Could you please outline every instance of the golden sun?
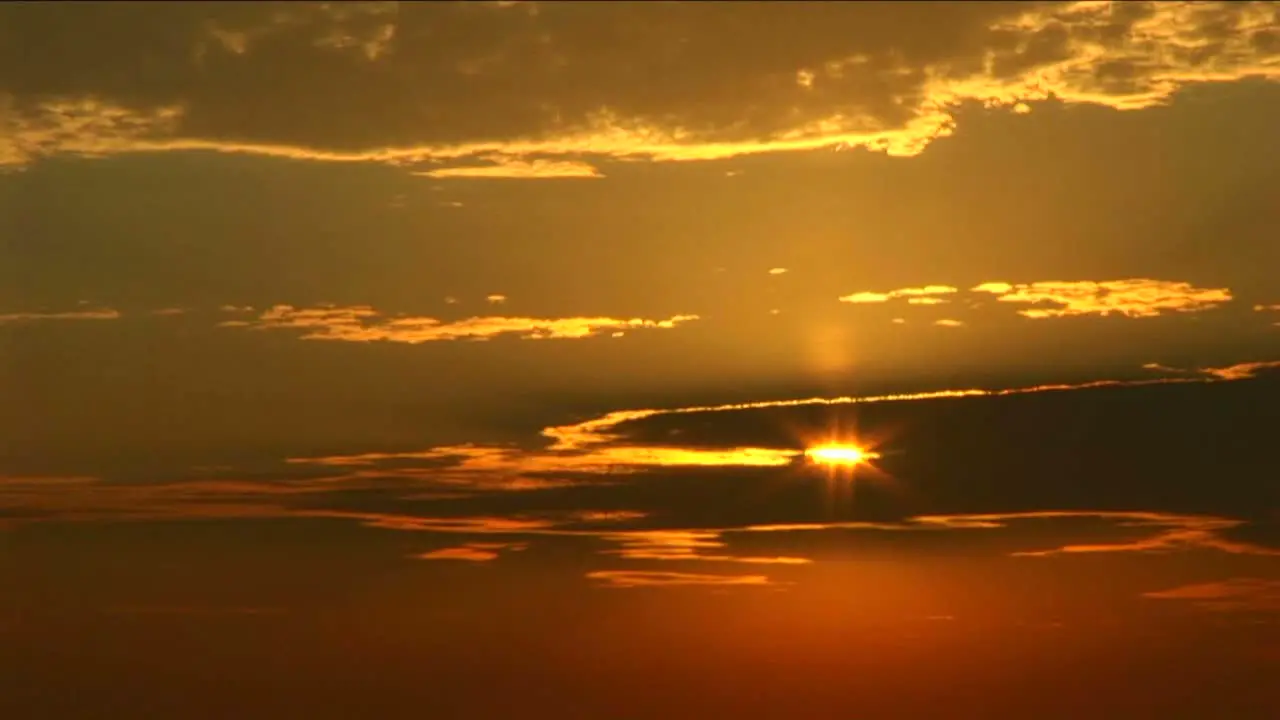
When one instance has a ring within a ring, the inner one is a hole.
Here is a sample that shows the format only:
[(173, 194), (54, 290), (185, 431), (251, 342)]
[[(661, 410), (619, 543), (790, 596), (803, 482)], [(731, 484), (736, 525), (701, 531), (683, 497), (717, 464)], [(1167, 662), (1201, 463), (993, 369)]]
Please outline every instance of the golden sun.
[(804, 454), (809, 461), (818, 464), (832, 466), (856, 466), (876, 457), (876, 454), (853, 445), (831, 444), (825, 444), (807, 449)]

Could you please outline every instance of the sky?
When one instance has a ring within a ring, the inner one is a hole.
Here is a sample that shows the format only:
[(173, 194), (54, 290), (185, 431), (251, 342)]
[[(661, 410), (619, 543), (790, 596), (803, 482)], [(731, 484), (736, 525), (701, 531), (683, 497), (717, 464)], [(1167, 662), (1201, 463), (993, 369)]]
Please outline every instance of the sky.
[(19, 718), (700, 718), (1275, 718), (1280, 706), (1280, 478), (1274, 439), (1280, 404), (1280, 3), (1268, 2), (514, 2), (4, 3), (0, 14), (0, 716)]

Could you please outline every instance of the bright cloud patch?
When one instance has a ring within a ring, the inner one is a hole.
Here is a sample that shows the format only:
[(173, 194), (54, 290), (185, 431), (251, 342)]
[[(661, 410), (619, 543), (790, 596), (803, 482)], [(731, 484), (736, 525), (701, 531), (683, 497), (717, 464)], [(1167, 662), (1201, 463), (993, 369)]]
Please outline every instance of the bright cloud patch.
[[(222, 327), (243, 327), (256, 330), (301, 330), (303, 339), (360, 342), (384, 341), (414, 344), (428, 342), (466, 339), (481, 340), (508, 334), (527, 339), (572, 339), (590, 337), (605, 331), (648, 329), (669, 329), (699, 318), (695, 315), (678, 315), (665, 320), (621, 319), (602, 317), (538, 318), (493, 316), (475, 317), (449, 322), (427, 317), (388, 317), (368, 306), (322, 306), (310, 308), (296, 308), (286, 305), (276, 305), (252, 320), (222, 322)], [(490, 303), (505, 300), (504, 296), (490, 296)]]
[(1215, 308), (1233, 298), (1228, 288), (1199, 288), (1189, 283), (1138, 278), (1097, 282), (1089, 281), (1052, 281), (1017, 284), (990, 282), (977, 285), (972, 291), (992, 294), (1001, 302), (1035, 305), (1018, 311), (1023, 316), (1035, 319), (1090, 315), (1122, 315), (1128, 317), (1152, 317), (1168, 312), (1198, 312)]

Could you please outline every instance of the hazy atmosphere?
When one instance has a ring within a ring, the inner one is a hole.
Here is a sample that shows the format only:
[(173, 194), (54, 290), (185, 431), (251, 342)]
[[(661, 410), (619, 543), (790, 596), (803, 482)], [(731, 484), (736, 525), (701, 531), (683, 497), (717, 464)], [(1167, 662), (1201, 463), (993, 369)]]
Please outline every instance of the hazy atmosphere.
[(644, 2), (36, 2), (0, 4), (0, 716), (22, 720), (74, 718), (649, 718), (1264, 719), (1280, 717), (1280, 269), (1280, 2)]

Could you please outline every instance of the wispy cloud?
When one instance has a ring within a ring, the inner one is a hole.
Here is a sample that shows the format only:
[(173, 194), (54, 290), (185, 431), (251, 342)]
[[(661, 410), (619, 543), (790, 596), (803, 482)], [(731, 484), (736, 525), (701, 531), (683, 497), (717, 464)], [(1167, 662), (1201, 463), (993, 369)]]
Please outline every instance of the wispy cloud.
[[(157, 24), (139, 24), (128, 10), (111, 8), (91, 18), (18, 3), (7, 7), (0, 21), (33, 48), (4, 90), (12, 97), (0, 119), (0, 163), (18, 167), (48, 155), (203, 149), (332, 162), (451, 163), (428, 172), (513, 177), (565, 177), (557, 162), (583, 162), (583, 156), (671, 161), (725, 158), (758, 153), (856, 147), (911, 157), (956, 130), (956, 108), (968, 102), (1025, 113), (1045, 99), (1131, 111), (1162, 105), (1187, 86), (1280, 76), (1275, 44), (1260, 41), (1276, 25), (1275, 9), (1266, 3), (935, 3), (926, 9), (866, 3), (751, 6), (746, 22), (726, 22), (743, 11), (737, 6), (713, 5), (691, 12), (682, 4), (613, 5), (597, 13), (581, 13), (571, 4), (522, 3), (497, 13), (475, 5), (432, 4), (410, 14), (388, 4), (323, 3), (234, 9), (215, 3), (161, 10)], [(65, 38), (81, 37), (75, 23), (93, 23), (93, 42), (71, 44)], [(235, 97), (243, 112), (228, 114), (217, 109), (225, 97)], [(65, 67), (94, 67), (68, 86)], [(678, 52), (653, 37), (684, 37)], [(646, 68), (646, 83), (628, 82), (637, 67)], [(601, 54), (594, 39), (610, 36), (610, 52)], [(411, 40), (429, 33), (436, 40), (427, 47)]]
[(486, 301), (492, 304), (502, 304), (506, 302), (508, 296), (501, 294), (491, 294), (486, 297)]
[(167, 308), (163, 308), (151, 311), (151, 314), (159, 316), (174, 316), (181, 315), (187, 312), (186, 308), (176, 307), (171, 307)]
[(813, 561), (806, 558), (783, 556), (732, 555), (724, 553), (725, 544), (722, 531), (710, 530), (639, 530), (603, 534), (601, 538), (620, 544), (622, 549), (606, 551), (627, 559), (646, 560), (695, 561), (796, 565), (808, 564)]
[(4, 314), (0, 314), (0, 325), (7, 324), (28, 323), (46, 321), (103, 320), (112, 320), (121, 318), (121, 313), (114, 309), (94, 309), (62, 312), (20, 312)]
[(1243, 521), (1206, 515), (1189, 515), (1149, 512), (1122, 512), (1037, 511), (1003, 514), (982, 514), (915, 517), (914, 522), (941, 526), (947, 528), (1001, 528), (1011, 522), (1024, 521), (1099, 519), (1112, 521), (1124, 527), (1152, 528), (1153, 532), (1143, 537), (1125, 542), (1068, 544), (1048, 549), (1016, 551), (1012, 555), (1026, 557), (1043, 557), (1066, 554), (1130, 552), (1164, 552), (1180, 550), (1208, 549), (1233, 554), (1280, 556), (1280, 549), (1227, 539), (1222, 533), (1248, 524)]
[(944, 318), (934, 321), (934, 324), (939, 326), (952, 328), (961, 327), (966, 323), (958, 320), (948, 318)]
[(779, 267), (775, 267), (768, 270), (770, 275), (779, 275), (787, 273), (789, 271), (788, 268)]
[(1199, 312), (1215, 308), (1233, 299), (1228, 288), (1200, 288), (1184, 282), (1135, 278), (1100, 282), (1086, 281), (1051, 281), (1016, 284), (1001, 282), (987, 282), (974, 287), (972, 291), (994, 294), (997, 301), (1040, 306), (1018, 310), (1018, 314), (1035, 319), (1090, 315), (1105, 316), (1115, 314), (1136, 318), (1153, 317), (1166, 312)]
[(733, 575), (654, 571), (618, 570), (601, 570), (587, 573), (586, 577), (600, 582), (608, 587), (623, 588), (689, 586), (764, 586), (774, 584), (766, 575)]
[[(260, 314), (256, 319), (220, 322), (221, 327), (241, 327), (256, 330), (302, 330), (301, 339), (358, 342), (382, 341), (415, 344), (434, 341), (479, 340), (510, 334), (525, 339), (574, 339), (591, 337), (606, 331), (649, 329), (670, 329), (699, 318), (695, 315), (678, 315), (662, 320), (596, 317), (540, 318), (495, 316), (474, 317), (448, 322), (428, 317), (387, 316), (369, 306), (338, 306), (328, 305), (309, 308), (297, 308), (287, 305), (277, 305)], [(496, 295), (488, 297), (491, 303), (505, 302), (505, 296)]]
[(1144, 597), (1156, 599), (1187, 601), (1207, 610), (1226, 611), (1280, 612), (1280, 580), (1253, 578), (1234, 578), (1222, 581), (1187, 585), (1171, 589), (1144, 593)]

